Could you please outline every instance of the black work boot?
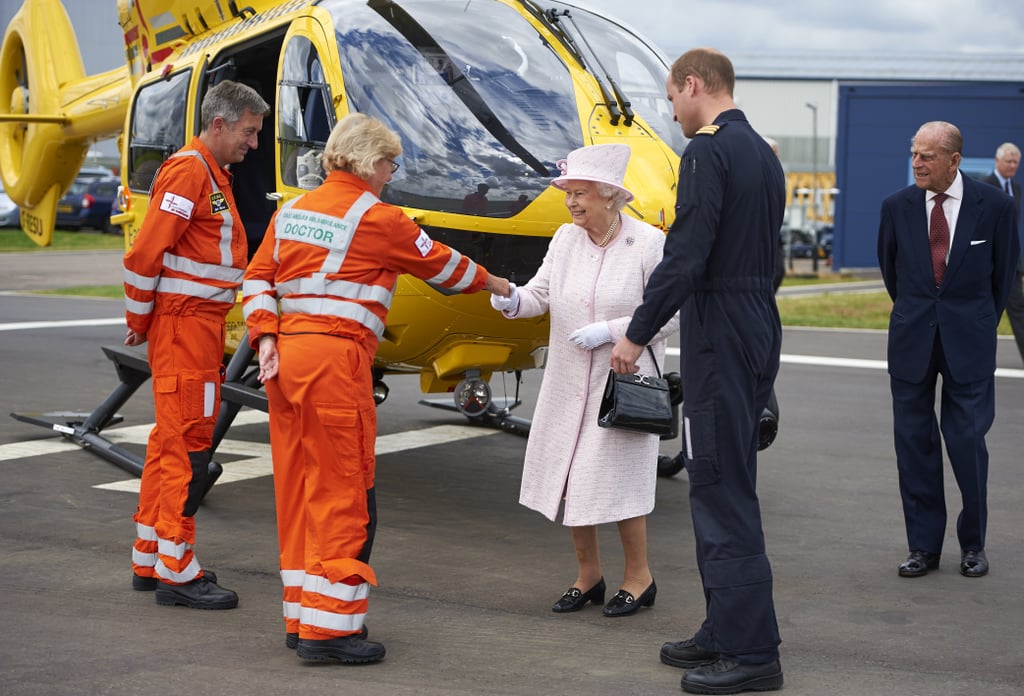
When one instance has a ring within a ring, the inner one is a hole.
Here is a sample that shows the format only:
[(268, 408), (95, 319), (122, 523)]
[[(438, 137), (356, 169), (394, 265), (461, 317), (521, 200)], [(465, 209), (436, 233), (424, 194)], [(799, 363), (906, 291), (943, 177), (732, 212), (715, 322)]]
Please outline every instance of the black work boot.
[(238, 603), (238, 595), (233, 591), (222, 588), (218, 585), (207, 574), (194, 581), (183, 585), (173, 585), (160, 581), (155, 591), (156, 603), (160, 605), (180, 605), (200, 609), (231, 609), (236, 607)]
[[(153, 591), (157, 589), (159, 582), (159, 578), (155, 576), (141, 576), (133, 573), (132, 582), (132, 586), (134, 591)], [(204, 577), (216, 584), (217, 578), (214, 572), (209, 570), (204, 570)]]
[(325, 640), (299, 639), (297, 646), (297, 656), (302, 659), (313, 661), (328, 661), (332, 660), (352, 664), (377, 662), (383, 659), (386, 650), (382, 644), (366, 640), (362, 633)]

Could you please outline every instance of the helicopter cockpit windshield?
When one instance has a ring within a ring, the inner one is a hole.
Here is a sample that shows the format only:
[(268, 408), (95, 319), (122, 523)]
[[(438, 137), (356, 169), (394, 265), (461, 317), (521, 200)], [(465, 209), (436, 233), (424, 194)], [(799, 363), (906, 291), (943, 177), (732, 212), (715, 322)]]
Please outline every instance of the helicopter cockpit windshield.
[[(597, 59), (595, 66), (588, 63), (588, 67), (600, 81), (606, 79), (621, 89), (621, 95), (627, 99), (632, 111), (642, 116), (655, 133), (679, 155), (685, 149), (686, 140), (674, 118), (671, 106), (665, 96), (665, 84), (670, 64), (669, 59), (630, 30), (610, 19), (567, 3), (552, 1), (539, 3), (527, 1), (527, 5), (538, 10), (545, 9), (546, 13), (537, 12), (537, 16), (544, 16), (547, 21), (556, 20), (556, 24), (568, 24), (574, 33), (578, 33), (586, 49), (593, 51)], [(552, 26), (557, 35), (564, 36), (558, 26)], [(569, 35), (564, 38), (574, 41)]]
[[(354, 110), (380, 117), (403, 138), (402, 166), (384, 193), (390, 201), (407, 206), (495, 217), (509, 217), (519, 196), (534, 199), (557, 173), (556, 162), (584, 142), (569, 71), (551, 48), (516, 10), (502, 4), (428, 0), (354, 2), (350, 0), (329, 0), (320, 4), (332, 14), (348, 97)], [(469, 193), (490, 191), (484, 206), (467, 207)]]

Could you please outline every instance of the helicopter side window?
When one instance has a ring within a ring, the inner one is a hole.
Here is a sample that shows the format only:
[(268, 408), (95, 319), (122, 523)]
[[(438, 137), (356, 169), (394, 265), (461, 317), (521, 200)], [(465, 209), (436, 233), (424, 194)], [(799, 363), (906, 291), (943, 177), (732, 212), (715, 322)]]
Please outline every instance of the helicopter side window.
[(129, 129), (127, 183), (132, 191), (148, 193), (160, 165), (172, 154), (183, 147), (185, 143), (187, 91), (191, 80), (191, 70), (185, 70), (139, 88), (133, 107)]
[(326, 83), (320, 59), (314, 46), (306, 37), (292, 38), (285, 50), (283, 60), (283, 73), (279, 88), (278, 129), (281, 156), (280, 169), (285, 184), (309, 190), (319, 185), (324, 179), (320, 158), (335, 120), (330, 89)]

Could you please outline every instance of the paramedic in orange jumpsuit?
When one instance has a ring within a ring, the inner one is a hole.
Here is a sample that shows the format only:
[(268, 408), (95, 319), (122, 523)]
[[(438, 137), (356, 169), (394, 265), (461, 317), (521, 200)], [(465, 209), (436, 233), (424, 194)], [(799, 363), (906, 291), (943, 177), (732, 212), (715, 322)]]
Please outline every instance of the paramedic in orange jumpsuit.
[(379, 201), (383, 186), (390, 181), (402, 149), (399, 137), (376, 118), (353, 113), (340, 120), (329, 137), (322, 159), (327, 178), (321, 186), (284, 205), (276, 214), (246, 272), (243, 287), (244, 313), (252, 346), (258, 348), (260, 373), (268, 398), (287, 645), (304, 660), (370, 663), (384, 658), (384, 645), (367, 640), (364, 625), (369, 587), (378, 583), (369, 561), (376, 523), (374, 487), (376, 420), (371, 368), (399, 273), (408, 273), (445, 289), (467, 293), (488, 290), (507, 297), (510, 285), (457, 251), (430, 239), (400, 208)]
[(160, 167), (152, 187), (149, 207), (136, 239), (124, 259), (128, 332), (125, 345), (136, 346), (148, 341), (148, 358), (152, 375), (156, 424), (149, 436), (135, 521), (137, 537), (133, 549), (133, 589), (155, 591), (157, 604), (207, 609), (230, 609), (238, 605), (236, 592), (219, 587), (211, 571), (205, 571), (194, 554), (196, 510), (207, 487), (213, 431), (220, 404), (220, 374), (225, 342), (225, 316), (233, 305), (247, 260), (247, 237), (237, 214), (227, 165), (241, 161), (257, 144), (257, 135), (270, 106), (250, 87), (224, 80), (208, 91), (201, 105), (201, 132), (184, 148), (173, 155)]

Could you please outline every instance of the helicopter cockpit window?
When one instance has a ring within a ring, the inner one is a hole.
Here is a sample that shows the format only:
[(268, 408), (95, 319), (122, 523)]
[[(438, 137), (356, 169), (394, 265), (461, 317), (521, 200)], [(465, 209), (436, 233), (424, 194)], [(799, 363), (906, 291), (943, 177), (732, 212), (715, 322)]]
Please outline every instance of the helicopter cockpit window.
[(148, 193), (158, 168), (172, 154), (185, 145), (187, 93), (191, 76), (191, 70), (186, 70), (139, 88), (134, 104), (129, 128), (127, 184), (132, 191)]
[(321, 62), (314, 45), (303, 36), (291, 39), (284, 52), (282, 77), (277, 110), (281, 158), (280, 169), (285, 184), (310, 190), (322, 183), (324, 176), (320, 159), (335, 120), (330, 90), (325, 80)]
[(508, 217), (545, 190), (558, 171), (555, 163), (584, 142), (569, 69), (529, 22), (513, 8), (499, 3), (468, 3), (463, 0), (325, 0), (318, 5), (332, 14), (351, 109), (380, 118), (402, 137), (401, 167), (383, 193), (387, 201), (415, 207), (493, 217)]
[[(654, 130), (677, 154), (681, 154), (686, 144), (680, 128), (674, 121), (671, 105), (665, 97), (665, 83), (669, 70), (668, 60), (632, 33), (614, 22), (577, 7), (551, 2), (560, 10), (568, 10), (579, 29), (586, 37), (587, 44), (596, 53), (602, 67), (618, 85), (629, 102), (633, 111), (641, 116)], [(591, 66), (594, 71), (598, 66)]]

